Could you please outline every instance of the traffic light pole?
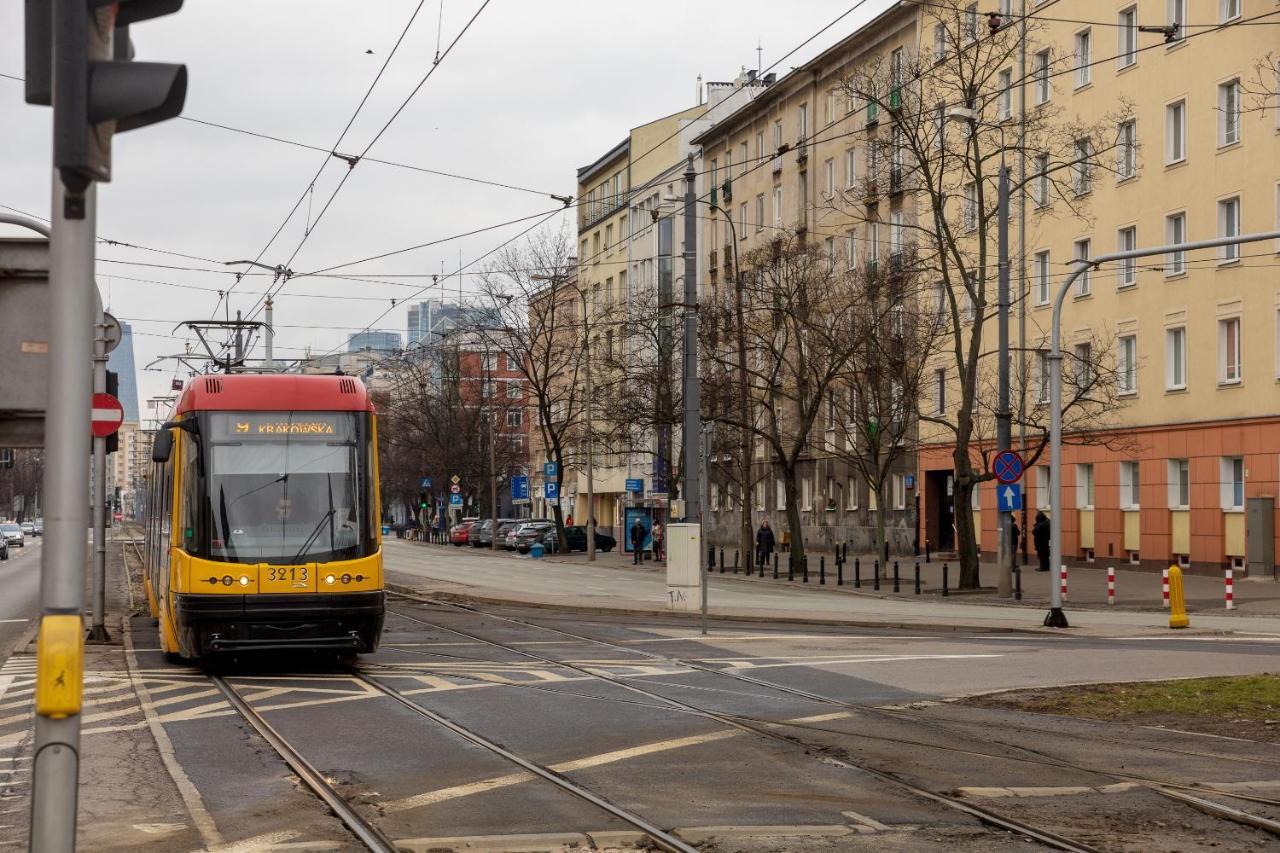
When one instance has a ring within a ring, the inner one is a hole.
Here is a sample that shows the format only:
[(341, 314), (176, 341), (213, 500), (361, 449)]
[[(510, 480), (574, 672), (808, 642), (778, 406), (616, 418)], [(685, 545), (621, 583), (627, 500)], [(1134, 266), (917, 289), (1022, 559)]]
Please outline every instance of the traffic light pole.
[[(105, 538), (107, 505), (106, 494), (106, 438), (95, 435), (92, 440), (93, 454), (93, 493), (92, 516), (93, 532), (92, 623), (86, 642), (93, 644), (104, 644), (111, 641), (105, 626), (105, 568), (106, 546)], [(92, 378), (94, 394), (105, 393), (107, 389), (107, 368), (106, 327), (104, 313), (99, 309), (94, 327), (93, 350), (93, 371)]]
[(88, 366), (93, 356), (91, 344), (95, 315), (94, 284), (96, 189), (91, 183), (84, 193), (83, 218), (67, 218), (63, 183), (54, 173), (50, 275), (50, 342), (44, 483), (46, 523), (41, 576), (41, 614), (37, 658), (36, 714), (33, 750), (30, 849), (51, 853), (68, 853), (75, 849), (82, 689), (84, 577), (88, 507), (84, 499), (84, 460), (89, 456), (92, 383)]

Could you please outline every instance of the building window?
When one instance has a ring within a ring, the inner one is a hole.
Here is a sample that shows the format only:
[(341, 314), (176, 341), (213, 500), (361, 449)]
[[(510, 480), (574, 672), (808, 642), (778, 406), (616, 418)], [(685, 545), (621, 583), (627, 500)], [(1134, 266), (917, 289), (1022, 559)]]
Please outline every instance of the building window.
[(1032, 61), (1032, 74), (1034, 82), (1034, 96), (1036, 105), (1041, 105), (1047, 103), (1051, 97), (1050, 58), (1050, 52), (1047, 48), (1034, 54)]
[(997, 77), (998, 99), (998, 119), (1003, 120), (1009, 119), (1012, 114), (1012, 69), (1004, 69), (999, 72)]
[(1092, 178), (1091, 161), (1092, 150), (1090, 141), (1087, 137), (1075, 141), (1073, 166), (1074, 180), (1074, 190), (1077, 196), (1088, 194), (1091, 190), (1091, 182)]
[(851, 148), (844, 151), (845, 184), (846, 188), (853, 188), (856, 178), (856, 162), (855, 151)]
[(522, 383), (518, 380), (507, 381), (507, 396), (508, 400), (518, 400), (522, 395)]
[(1187, 387), (1186, 372), (1186, 327), (1179, 326), (1166, 329), (1166, 390), (1183, 390)]
[(1228, 511), (1242, 511), (1244, 507), (1244, 483), (1245, 477), (1243, 457), (1235, 456), (1233, 457), (1221, 457), (1220, 463), (1221, 479), (1221, 509)]
[(775, 508), (778, 510), (784, 510), (787, 505), (786, 493), (784, 480), (781, 478), (775, 478)]
[(748, 206), (746, 202), (739, 204), (739, 212), (738, 235), (739, 240), (744, 240), (747, 236), (747, 214)]
[(519, 429), (522, 425), (522, 418), (523, 414), (521, 409), (517, 408), (513, 409), (509, 409), (506, 414), (506, 423), (508, 428)]
[(848, 477), (846, 484), (846, 509), (851, 510), (857, 510), (859, 506), (857, 480), (853, 477)]
[(827, 198), (830, 199), (834, 197), (835, 183), (835, 164), (834, 159), (827, 159), (824, 164), (824, 191)]
[(1047, 305), (1050, 300), (1050, 250), (1044, 250), (1035, 253), (1033, 261), (1035, 289), (1035, 301), (1037, 305)]
[(739, 176), (743, 176), (748, 172), (749, 152), (748, 142), (745, 140), (740, 143), (740, 153)]
[(808, 136), (808, 107), (807, 102), (799, 105), (798, 112), (798, 126), (799, 140), (804, 141)]
[(977, 209), (978, 201), (976, 182), (969, 182), (964, 185), (963, 216), (963, 225), (966, 232), (976, 229), (977, 225), (978, 213)]
[(763, 162), (766, 156), (765, 147), (765, 136), (763, 131), (756, 132), (756, 158), (757, 164)]
[[(1120, 260), (1117, 268), (1118, 274), (1118, 287), (1122, 288), (1134, 286), (1137, 282), (1136, 276), (1137, 270), (1135, 257)], [(1118, 240), (1118, 251), (1123, 252), (1135, 251), (1137, 245), (1136, 236), (1136, 227), (1131, 226), (1121, 229), (1117, 232)]]
[(783, 143), (783, 131), (782, 122), (779, 120), (774, 122), (773, 131), (773, 141), (774, 151), (777, 152), (781, 147)]
[(1241, 4), (1240, 0), (1219, 0), (1220, 10), (1220, 23), (1225, 23), (1240, 17), (1241, 13)]
[(1079, 463), (1075, 465), (1076, 477), (1076, 505), (1078, 509), (1092, 509), (1094, 505), (1094, 467), (1092, 463)]
[(1167, 483), (1168, 491), (1168, 503), (1170, 509), (1188, 509), (1190, 504), (1190, 476), (1188, 459), (1170, 458), (1167, 463), (1168, 477)]
[(897, 510), (904, 510), (906, 505), (906, 493), (904, 475), (895, 473), (892, 477), (893, 508)]
[(755, 225), (755, 229), (758, 233), (764, 227), (765, 219), (765, 198), (763, 193), (756, 196)]
[(946, 285), (943, 281), (937, 281), (933, 287), (933, 302), (934, 316), (936, 320), (941, 321), (947, 316), (948, 304)]
[(1218, 146), (1223, 147), (1240, 142), (1240, 82), (1238, 78), (1218, 86)]
[(945, 23), (939, 21), (933, 28), (934, 46), (933, 50), (935, 62), (939, 62), (945, 59), (947, 52), (947, 32)]
[(713, 481), (709, 485), (709, 509), (717, 512), (720, 508), (720, 497), (719, 484)]
[(800, 172), (798, 175), (798, 219), (801, 226), (805, 225), (807, 221), (808, 201), (808, 181), (806, 172)]
[(890, 216), (890, 229), (889, 233), (890, 251), (891, 259), (898, 259), (901, 255), (903, 248), (903, 214), (899, 211), (893, 211)]
[(1219, 382), (1225, 384), (1239, 383), (1242, 378), (1241, 351), (1241, 322), (1239, 317), (1218, 320), (1218, 348)]
[(1091, 343), (1085, 342), (1073, 346), (1075, 380), (1078, 388), (1083, 393), (1087, 392), (1093, 383)]
[(1119, 124), (1117, 136), (1117, 171), (1119, 180), (1124, 180), (1136, 176), (1137, 172), (1136, 120), (1129, 120)]
[(1050, 509), (1051, 481), (1051, 470), (1049, 465), (1037, 465), (1035, 469), (1036, 475), (1035, 487), (1036, 491), (1036, 508), (1040, 510), (1046, 510)]
[(1076, 33), (1075, 37), (1074, 76), (1076, 89), (1089, 85), (1091, 78), (1092, 46), (1090, 29), (1086, 29)]
[(867, 222), (868, 263), (873, 272), (877, 265), (879, 257), (879, 222)]
[(1037, 373), (1039, 381), (1037, 391), (1037, 403), (1048, 403), (1050, 399), (1050, 373), (1049, 352), (1044, 350), (1039, 350), (1037, 353)]
[(971, 42), (976, 39), (978, 28), (978, 5), (976, 2), (968, 5), (965, 10), (964, 29), (964, 39), (966, 43)]
[(835, 237), (828, 237), (824, 239), (823, 248), (823, 252), (826, 263), (827, 271), (834, 270), (835, 266)]
[(1137, 60), (1137, 6), (1131, 6), (1120, 11), (1118, 17), (1119, 47), (1117, 60), (1120, 68), (1126, 68), (1135, 64)]
[(783, 188), (779, 186), (774, 188), (773, 195), (773, 215), (775, 227), (781, 227), (783, 223)]
[[(1182, 212), (1166, 216), (1166, 242), (1171, 245), (1178, 245), (1186, 242), (1186, 215)], [(1185, 270), (1185, 252), (1180, 249), (1166, 254), (1165, 276), (1168, 277), (1182, 274)]]
[(1184, 36), (1186, 24), (1186, 10), (1187, 4), (1186, 0), (1166, 0), (1166, 5), (1167, 9), (1166, 18), (1167, 23), (1175, 25), (1173, 38), (1175, 42), (1180, 41)]
[(945, 368), (939, 368), (934, 371), (934, 382), (935, 386), (934, 401), (935, 413), (939, 415), (945, 415), (947, 409), (946, 392), (947, 373)]
[(836, 95), (835, 90), (829, 90), (826, 94), (824, 105), (824, 125), (829, 125), (836, 119), (836, 107), (835, 109)]
[(810, 512), (813, 508), (812, 496), (813, 488), (812, 479), (808, 476), (800, 476), (801, 498), (801, 510)]
[(1034, 175), (1032, 188), (1033, 202), (1037, 208), (1044, 208), (1050, 204), (1049, 154), (1037, 154), (1034, 159)]
[(1140, 470), (1138, 461), (1121, 461), (1120, 466), (1120, 505), (1122, 509), (1135, 510), (1140, 509)]
[[(1239, 196), (1219, 201), (1217, 205), (1218, 217), (1218, 236), (1225, 238), (1239, 236), (1241, 219), (1240, 208), (1240, 201)], [(1220, 264), (1232, 263), (1239, 260), (1240, 254), (1240, 247), (1238, 243), (1233, 243), (1218, 247), (1218, 260)]]
[(856, 248), (856, 237), (855, 232), (851, 230), (846, 234), (846, 251), (847, 267), (851, 270), (855, 269), (857, 257)]
[[(1076, 278), (1076, 297), (1084, 297), (1091, 294), (1091, 269), (1086, 266), (1083, 272)], [(1091, 252), (1091, 240), (1087, 238), (1073, 242), (1073, 257), (1077, 260), (1089, 260)]]
[(1118, 379), (1118, 389), (1120, 394), (1133, 394), (1137, 392), (1137, 358), (1136, 335), (1121, 335), (1118, 339), (1117, 365)]
[(766, 487), (766, 483), (762, 480), (756, 483), (754, 491), (754, 500), (755, 510), (765, 510)]
[(1185, 125), (1186, 109), (1186, 100), (1179, 100), (1167, 105), (1165, 109), (1166, 142), (1165, 161), (1167, 165), (1182, 162), (1186, 157), (1186, 129)]

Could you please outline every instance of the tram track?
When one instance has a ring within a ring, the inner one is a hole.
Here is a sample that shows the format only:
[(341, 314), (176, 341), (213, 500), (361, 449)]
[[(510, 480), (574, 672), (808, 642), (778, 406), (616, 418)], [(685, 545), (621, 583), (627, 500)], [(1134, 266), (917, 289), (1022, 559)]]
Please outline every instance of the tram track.
[[(1069, 761), (1020, 745), (998, 740), (988, 742), (1024, 753), (1025, 757), (1000, 755), (876, 735), (858, 735), (928, 749), (943, 749), (1003, 760), (1020, 760), (1041, 766), (1080, 771), (1116, 781), (1132, 782), (1211, 816), (1280, 836), (1280, 822), (1203, 798), (1208, 793), (1270, 806), (1280, 806), (1280, 800), (1099, 769)], [(401, 598), (454, 611), (473, 614), (558, 635), (573, 641), (593, 644), (619, 652), (719, 676), (848, 711), (927, 727), (948, 736), (971, 740), (969, 735), (939, 723), (883, 709), (865, 706), (689, 660), (622, 645), (571, 631), (452, 602), (442, 602), (396, 593), (388, 593)], [(582, 667), (425, 620), (397, 611), (388, 611), (404, 618), (463, 636), (526, 657), (562, 666), (731, 725), (744, 726), (763, 736), (811, 748), (822, 748), (760, 727), (765, 721), (733, 714), (718, 712), (675, 700)], [(1033, 828), (974, 805), (921, 787), (893, 773), (845, 758), (833, 760), (872, 774), (965, 811), (974, 807), (991, 819), (983, 821), (1008, 830), (1026, 833)], [(1275, 764), (1269, 761), (1152, 746), (1159, 751), (1249, 763)], [(1031, 836), (1060, 849), (1093, 849), (1048, 832), (1045, 837)], [(798, 723), (769, 723), (799, 730), (807, 729), (850, 738), (850, 733)], [(1077, 846), (1059, 846), (1058, 842)]]

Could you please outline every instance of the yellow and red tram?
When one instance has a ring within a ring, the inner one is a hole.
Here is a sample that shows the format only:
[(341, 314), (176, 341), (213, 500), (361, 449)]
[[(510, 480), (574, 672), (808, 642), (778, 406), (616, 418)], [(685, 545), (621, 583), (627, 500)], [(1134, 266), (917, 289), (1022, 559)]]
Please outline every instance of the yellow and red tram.
[(231, 374), (196, 377), (186, 384), (169, 419), (155, 435), (145, 521), (145, 587), (152, 615), (158, 619), (162, 651), (189, 658), (246, 651), (304, 649), (348, 655), (376, 650), (385, 616), (375, 413), (364, 385), (352, 377), (329, 375)]

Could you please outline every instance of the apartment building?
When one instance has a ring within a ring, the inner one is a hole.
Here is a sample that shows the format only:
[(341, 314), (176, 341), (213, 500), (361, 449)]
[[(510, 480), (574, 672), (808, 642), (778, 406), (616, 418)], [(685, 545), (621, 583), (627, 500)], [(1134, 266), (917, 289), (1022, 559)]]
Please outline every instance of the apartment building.
[[(786, 74), (693, 140), (702, 149), (701, 170), (708, 176), (710, 211), (700, 225), (700, 271), (709, 295), (734, 286), (736, 259), (785, 235), (798, 235), (803, 241), (821, 246), (833, 263), (873, 265), (902, 246), (902, 218), (913, 215), (911, 198), (895, 187), (872, 188), (866, 178), (876, 173), (885, 130), (878, 111), (850, 93), (845, 83), (861, 68), (899, 62), (917, 45), (917, 8), (898, 3), (812, 60)], [(800, 461), (798, 493), (803, 540), (810, 546), (826, 547), (847, 541), (858, 550), (872, 550), (876, 498), (866, 482), (830, 450), (837, 433), (845, 433), (845, 410), (827, 405)], [(743, 510), (750, 514), (753, 528), (767, 517), (782, 537), (796, 534), (785, 529), (787, 498), (782, 479), (762, 442), (754, 450), (754, 482), (746, 502), (730, 483), (711, 480), (705, 506), (709, 538), (717, 544), (736, 544)], [(916, 543), (914, 458), (900, 465), (890, 481), (889, 545), (895, 553), (908, 551)], [(864, 205), (871, 191), (875, 215), (868, 216)]]
[[(1077, 281), (1063, 308), (1062, 346), (1070, 365), (1090, 361), (1089, 347), (1104, 346), (1117, 383), (1114, 409), (1091, 430), (1066, 437), (1062, 470), (1063, 550), (1068, 561), (1183, 567), (1215, 572), (1226, 566), (1272, 572), (1276, 540), (1264, 541), (1280, 481), (1280, 240), (1212, 250), (1182, 251), (1095, 267)], [(1009, 134), (1018, 132), (1023, 102), (1030, 121), (1038, 111), (1055, 110), (1066, 125), (1095, 124), (1115, 116), (1114, 169), (1070, 175), (1083, 214), (1050, 199), (1038, 177), (1045, 166), (1031, 153), (1028, 191), (1014, 198), (1014, 217), (1025, 202), (1025, 239), (1012, 243), (1016, 311), (1025, 314), (1025, 334), (1014, 338), (1026, 351), (1025, 407), (1032, 412), (1048, 402), (1047, 351), (1053, 298), (1076, 259), (1145, 247), (1270, 231), (1280, 227), (1280, 118), (1274, 98), (1253, 95), (1262, 84), (1275, 92), (1276, 69), (1263, 66), (1276, 47), (1272, 27), (1247, 25), (1254, 15), (1275, 12), (1272, 0), (1238, 0), (1193, 4), (1180, 0), (1030, 3), (1027, 60), (1001, 71), (1000, 109)], [(924, 489), (920, 535), (942, 549), (950, 545), (952, 447), (941, 437), (920, 454), (918, 475)], [(996, 491), (984, 482), (973, 500), (982, 547), (995, 549)], [(1049, 507), (1047, 451), (1023, 479), (1028, 514)], [(935, 22), (924, 12), (920, 52), (928, 54)], [(1142, 32), (1140, 26), (1180, 25), (1167, 34)]]

